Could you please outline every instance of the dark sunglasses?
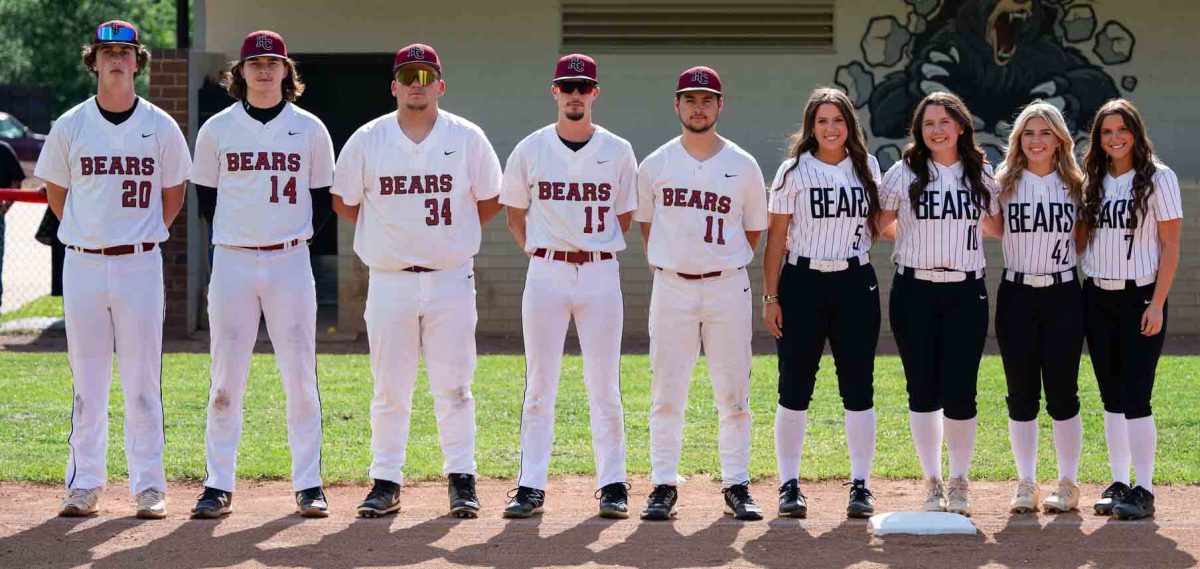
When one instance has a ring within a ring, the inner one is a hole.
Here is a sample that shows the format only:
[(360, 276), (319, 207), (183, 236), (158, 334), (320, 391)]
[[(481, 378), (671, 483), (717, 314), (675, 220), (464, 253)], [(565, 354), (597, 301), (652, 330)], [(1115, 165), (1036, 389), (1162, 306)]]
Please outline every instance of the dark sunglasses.
[(420, 85), (427, 86), (436, 82), (439, 78), (437, 73), (431, 70), (411, 67), (405, 67), (396, 71), (395, 76), (395, 80), (400, 84), (404, 86), (408, 86), (412, 84), (414, 80), (418, 81)]
[(563, 93), (572, 94), (577, 92), (582, 95), (586, 95), (592, 92), (593, 88), (597, 85), (593, 83), (584, 81), (563, 81), (555, 83), (555, 84)]
[(135, 30), (125, 26), (108, 24), (99, 26), (96, 30), (95, 42), (124, 42), (137, 44), (137, 34)]

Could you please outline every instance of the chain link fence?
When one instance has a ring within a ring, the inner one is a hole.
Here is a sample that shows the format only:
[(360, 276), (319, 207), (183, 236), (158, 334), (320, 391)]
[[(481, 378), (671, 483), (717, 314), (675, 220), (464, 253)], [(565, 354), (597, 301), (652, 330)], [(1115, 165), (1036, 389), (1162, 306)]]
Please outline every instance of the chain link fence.
[[(61, 299), (52, 296), (54, 267), (52, 248), (37, 241), (35, 235), (48, 207), (43, 200), (39, 202), (16, 201), (12, 203), (0, 222), (4, 240), (0, 242), (0, 257), (2, 261), (0, 277), (3, 287), (0, 296), (0, 332), (18, 329), (42, 329), (49, 325), (46, 321), (61, 318)], [(23, 188), (34, 188), (40, 184), (35, 180), (28, 180), (23, 184)]]

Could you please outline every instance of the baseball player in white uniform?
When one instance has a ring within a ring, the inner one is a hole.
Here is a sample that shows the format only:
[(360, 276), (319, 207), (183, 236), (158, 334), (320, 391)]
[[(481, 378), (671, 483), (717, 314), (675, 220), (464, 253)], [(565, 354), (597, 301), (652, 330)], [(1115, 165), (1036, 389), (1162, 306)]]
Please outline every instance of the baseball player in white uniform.
[(281, 36), (266, 30), (248, 33), (226, 81), (228, 91), (239, 100), (207, 121), (199, 130), (191, 179), (199, 191), (216, 193), (212, 241), (215, 246), (208, 298), (212, 364), (206, 435), (206, 475), (204, 491), (191, 512), (196, 518), (212, 518), (229, 514), (236, 481), (236, 457), (241, 434), (243, 397), (260, 318), (265, 318), (287, 400), (288, 437), (292, 456), (292, 478), (298, 510), (305, 517), (325, 517), (329, 509), (321, 487), (322, 417), (316, 370), (316, 294), (307, 241), (313, 236), (311, 191), (327, 191), (332, 184), (334, 160), (331, 138), (321, 120), (291, 103), (304, 91)]
[(749, 406), (752, 322), (750, 279), (745, 267), (753, 259), (755, 246), (768, 224), (766, 192), (762, 173), (753, 156), (718, 134), (715, 128), (723, 103), (721, 79), (713, 68), (698, 66), (685, 70), (678, 78), (674, 105), (682, 127), (682, 135), (669, 141), (644, 159), (638, 170), (638, 208), (634, 217), (640, 224), (649, 262), (655, 270), (649, 318), (652, 401), (650, 416), (650, 450), (653, 489), (642, 512), (642, 519), (668, 520), (676, 513), (678, 471), (689, 385), (702, 346), (705, 353), (719, 417), (719, 446), (726, 512), (744, 521), (761, 519), (762, 511), (749, 494), (749, 468), (752, 414)]
[(59, 515), (78, 516), (94, 514), (106, 479), (106, 452), (108, 436), (108, 399), (114, 347), (125, 400), (125, 444), (131, 493), (137, 497), (137, 517), (154, 519), (166, 516), (166, 483), (163, 466), (164, 424), (160, 381), (164, 298), (162, 258), (157, 246), (168, 238), (168, 227), (181, 209), (191, 163), (185, 138), (169, 114), (134, 94), (134, 79), (149, 65), (149, 52), (140, 45), (138, 30), (126, 21), (110, 21), (99, 26), (83, 54), (84, 65), (98, 80), (98, 94), (69, 110), (55, 122), (33, 173), (46, 182), (50, 207), (62, 221), (57, 237), (68, 247), (63, 270), (63, 297), (69, 358), (72, 371), (73, 403), (66, 478), (68, 492)]
[(508, 225), (517, 242), (531, 258), (521, 307), (527, 371), (521, 426), (521, 461), (519, 484), (504, 513), (505, 517), (528, 517), (541, 512), (554, 433), (554, 411), (566, 331), (574, 317), (583, 359), (583, 379), (588, 391), (601, 517), (627, 518), (628, 487), (625, 470), (625, 440), (619, 371), (623, 308), (616, 252), (625, 248), (623, 233), (628, 229), (636, 204), (636, 159), (629, 143), (592, 122), (591, 108), (599, 92), (596, 62), (584, 54), (562, 56), (557, 64), (551, 92), (558, 105), (558, 121), (532, 133), (518, 144), (508, 159), (501, 191), (501, 203), (508, 207)]
[(402, 483), (410, 421), (412, 394), (420, 356), (424, 355), (449, 485), (450, 512), (458, 518), (476, 518), (480, 507), (475, 490), (475, 415), (471, 384), (476, 363), (475, 332), (477, 317), (472, 256), (481, 248), (481, 227), (499, 213), (500, 163), (483, 131), (470, 121), (440, 109), (437, 102), (446, 89), (437, 52), (426, 44), (411, 44), (396, 53), (391, 87), (398, 109), (359, 127), (343, 148), (336, 167), (333, 206), (339, 217), (356, 224), (354, 250), (370, 270), (365, 316), (375, 392), (371, 408), (373, 462), (369, 470), (375, 486), (358, 508), (359, 516), (376, 517), (400, 510), (399, 491)]

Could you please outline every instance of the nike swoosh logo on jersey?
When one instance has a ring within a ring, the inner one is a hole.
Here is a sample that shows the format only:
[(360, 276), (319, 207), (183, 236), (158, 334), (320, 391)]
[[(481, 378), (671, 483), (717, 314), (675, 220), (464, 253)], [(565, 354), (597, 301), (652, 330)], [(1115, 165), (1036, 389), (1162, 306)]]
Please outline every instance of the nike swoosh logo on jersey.
[(144, 133), (140, 136), (142, 136), (142, 138), (146, 138), (154, 135), (152, 134), (154, 133)]
[(869, 291), (875, 291), (878, 287), (878, 285), (874, 285), (874, 286), (869, 287)]
[(444, 151), (444, 155), (447, 156), (451, 155), (457, 152), (456, 150), (451, 150), (449, 151)]
[(979, 298), (982, 300), (986, 300), (987, 298), (987, 296), (985, 295), (981, 295)]
[(597, 164), (600, 165), (604, 164), (611, 161), (611, 159), (609, 159), (607, 160), (597, 161)]
[(725, 178), (728, 178), (737, 177), (737, 174), (730, 174), (726, 173), (725, 175), (724, 173)]
[(744, 289), (744, 292), (749, 292), (749, 287), (748, 287)]
[(291, 136), (298, 134), (300, 134), (300, 132), (299, 131), (295, 132), (291, 131), (288, 131), (288, 135)]
[(1145, 299), (1144, 304), (1147, 305), (1147, 306), (1151, 304), (1151, 302), (1150, 300), (1146, 300)]

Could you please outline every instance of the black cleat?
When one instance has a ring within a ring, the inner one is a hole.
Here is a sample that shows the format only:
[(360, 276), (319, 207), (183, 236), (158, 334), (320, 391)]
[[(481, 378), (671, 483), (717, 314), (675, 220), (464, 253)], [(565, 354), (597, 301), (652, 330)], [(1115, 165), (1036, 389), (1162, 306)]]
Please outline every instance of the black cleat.
[(1131, 490), (1129, 486), (1121, 482), (1113, 482), (1102, 494), (1101, 499), (1096, 502), (1094, 506), (1094, 510), (1097, 515), (1109, 516), (1113, 514), (1114, 506), (1125, 498), (1125, 497)]
[(205, 487), (195, 506), (191, 512), (192, 518), (199, 519), (213, 519), (225, 516), (231, 513), (232, 493), (209, 487)]
[(641, 519), (646, 520), (669, 520), (677, 514), (676, 507), (678, 497), (678, 493), (676, 487), (672, 485), (657, 485), (653, 489), (649, 496), (641, 515)]
[(475, 476), (470, 474), (459, 474), (451, 473), (449, 477), (449, 487), (448, 491), (450, 504), (450, 514), (457, 518), (476, 518), (481, 508), (476, 492)]
[(779, 489), (779, 505), (778, 512), (780, 516), (799, 518), (806, 518), (807, 514), (807, 509), (806, 496), (799, 490), (797, 479), (792, 479), (783, 484)]
[(743, 483), (730, 486), (723, 490), (726, 514), (732, 515), (739, 520), (761, 520), (763, 516), (762, 509), (756, 503), (749, 492), (749, 481)]
[(400, 491), (400, 485), (391, 481), (379, 479), (375, 479), (373, 487), (363, 502), (358, 506), (357, 511), (359, 517), (368, 518), (376, 518), (399, 511), (401, 506), (399, 497)]
[(602, 487), (596, 492), (596, 496), (599, 500), (599, 517), (613, 519), (625, 519), (629, 517), (628, 506), (628, 493), (631, 485), (626, 482), (616, 482)]
[(1139, 485), (1130, 490), (1122, 499), (1113, 506), (1113, 512), (1119, 520), (1135, 520), (1153, 516), (1155, 512), (1155, 495)]
[(847, 516), (851, 518), (868, 518), (874, 514), (874, 498), (872, 492), (866, 487), (865, 480), (857, 479), (848, 484), (851, 486), (849, 494), (849, 501), (847, 509)]
[(519, 486), (517, 489), (509, 494), (510, 500), (503, 513), (503, 518), (528, 518), (536, 514), (542, 513), (545, 500), (545, 494), (543, 490), (523, 486)]
[(315, 518), (323, 518), (328, 516), (328, 503), (321, 487), (319, 486), (296, 492), (295, 497), (297, 504), (299, 513), (302, 517)]

